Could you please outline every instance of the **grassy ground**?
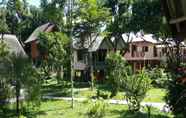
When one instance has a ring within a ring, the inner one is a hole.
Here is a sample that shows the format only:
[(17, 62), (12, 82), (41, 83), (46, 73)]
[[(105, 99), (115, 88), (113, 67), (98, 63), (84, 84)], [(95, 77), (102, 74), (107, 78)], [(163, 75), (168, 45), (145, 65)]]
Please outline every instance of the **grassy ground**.
[(164, 98), (166, 94), (166, 90), (164, 89), (157, 88), (153, 88), (149, 90), (147, 94), (145, 99), (143, 100), (146, 102), (164, 102)]
[[(87, 112), (90, 107), (90, 102), (78, 103), (76, 101), (74, 109), (71, 109), (71, 105), (70, 102), (62, 101), (46, 101), (42, 103), (40, 111), (36, 112), (37, 116), (37, 118), (88, 118), (87, 113)], [(131, 113), (127, 111), (127, 106), (123, 105), (108, 105), (108, 107), (106, 107), (106, 116), (103, 118), (147, 118), (147, 113), (144, 108), (144, 112), (135, 113)], [(163, 113), (159, 111), (156, 109), (152, 109), (152, 118), (170, 118), (172, 117), (171, 114)]]
[[(48, 95), (49, 95), (57, 97), (70, 97), (71, 95), (70, 83), (66, 82), (67, 83), (57, 84), (56, 81), (50, 80), (48, 83), (43, 86), (43, 94)], [(74, 96), (78, 98), (84, 97), (85, 98), (92, 98), (96, 96), (97, 90), (100, 90), (101, 92), (102, 93), (106, 95), (106, 96), (110, 96), (111, 92), (110, 94), (109, 88), (108, 86), (100, 85), (99, 85), (92, 91), (87, 84), (81, 84), (83, 85), (79, 85), (75, 86), (74, 92)], [(148, 92), (145, 99), (144, 98), (144, 102), (164, 102), (164, 97), (166, 94), (166, 90), (164, 89), (157, 88), (153, 88), (148, 91)], [(116, 96), (111, 99), (122, 100), (126, 97), (124, 97), (124, 92), (119, 92)]]
[[(25, 113), (23, 114), (28, 117), (25, 118), (88, 118), (87, 112), (93, 103), (87, 102), (80, 103), (76, 102), (75, 101), (75, 105), (74, 109), (71, 109), (71, 101), (62, 101), (64, 100), (58, 101), (53, 101), (55, 100), (47, 101), (42, 101), (41, 106), (39, 110), (33, 112), (33, 111)], [(103, 118), (147, 118), (147, 110), (143, 109), (142, 112), (135, 113), (131, 113), (128, 111), (128, 107), (125, 105), (118, 105), (108, 104), (106, 108), (106, 116)], [(56, 83), (56, 81), (50, 80), (50, 81), (44, 84), (42, 90), (43, 94), (48, 95), (62, 97), (70, 97), (70, 85), (68, 82), (59, 84)], [(82, 85), (75, 85), (75, 97), (82, 97), (91, 98), (96, 95), (96, 89), (98, 89), (106, 94), (110, 94), (109, 90), (107, 85), (106, 87), (102, 85), (97, 86), (95, 90), (91, 91), (88, 85), (84, 84)], [(153, 88), (148, 91), (147, 96), (144, 100), (146, 102), (164, 102), (164, 100), (163, 99), (166, 93), (166, 90), (157, 88)], [(174, 117), (170, 114), (162, 112), (154, 108), (153, 108), (151, 112), (152, 116), (151, 118), (169, 118)], [(0, 118), (16, 118), (15, 115), (15, 110), (10, 110), (16, 108), (11, 108), (6, 111), (7, 115), (6, 115), (0, 111)], [(113, 98), (114, 99), (124, 99), (124, 93), (119, 91), (118, 95)]]

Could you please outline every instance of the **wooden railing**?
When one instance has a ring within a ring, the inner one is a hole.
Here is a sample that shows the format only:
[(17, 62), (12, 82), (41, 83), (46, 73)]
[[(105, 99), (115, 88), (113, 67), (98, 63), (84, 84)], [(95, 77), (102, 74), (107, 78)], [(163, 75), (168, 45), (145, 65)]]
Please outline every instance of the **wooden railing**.
[(96, 69), (105, 69), (106, 67), (106, 62), (104, 61), (97, 61), (93, 63), (93, 67)]

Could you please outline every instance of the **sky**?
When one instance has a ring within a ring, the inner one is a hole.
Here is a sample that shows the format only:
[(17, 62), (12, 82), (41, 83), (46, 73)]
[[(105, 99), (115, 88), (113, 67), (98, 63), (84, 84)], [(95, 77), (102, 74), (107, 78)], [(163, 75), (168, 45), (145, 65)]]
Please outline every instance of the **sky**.
[(27, 0), (30, 5), (39, 6), (40, 4), (40, 0)]

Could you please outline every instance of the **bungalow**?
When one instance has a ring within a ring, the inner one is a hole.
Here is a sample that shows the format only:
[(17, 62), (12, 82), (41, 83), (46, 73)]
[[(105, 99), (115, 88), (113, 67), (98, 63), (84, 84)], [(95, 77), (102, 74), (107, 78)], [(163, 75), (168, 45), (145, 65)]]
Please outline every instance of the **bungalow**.
[[(129, 43), (129, 50), (124, 54), (124, 58), (131, 64), (134, 71), (136, 71), (141, 69), (144, 67), (152, 67), (159, 66), (161, 61), (166, 61), (167, 59), (167, 55), (172, 52), (169, 51), (171, 50), (167, 48), (167, 44), (172, 50), (172, 51), (176, 51), (174, 45), (175, 47), (175, 43), (169, 39), (167, 39), (166, 44), (160, 39), (158, 40), (154, 38), (152, 34), (143, 34), (139, 32), (137, 35), (133, 35)], [(181, 42), (181, 46), (180, 49), (181, 53), (180, 57), (181, 57), (183, 61), (185, 59), (186, 51), (186, 46), (184, 42)], [(125, 33), (123, 36), (125, 41), (128, 38), (125, 38)]]
[(74, 39), (73, 43), (74, 53), (74, 65), (75, 75), (77, 79), (79, 77), (84, 79), (85, 80), (90, 80), (90, 76), (91, 68), (93, 69), (95, 78), (98, 79), (102, 79), (105, 77), (105, 73), (106, 65), (105, 61), (107, 53), (108, 52), (113, 49), (112, 42), (108, 39), (107, 39), (102, 36), (95, 36), (91, 37), (94, 39), (93, 41), (87, 40), (84, 42), (83, 43), (83, 44), (79, 42), (81, 40), (77, 39)]
[(39, 50), (38, 47), (38, 42), (39, 44), (38, 38), (40, 33), (45, 32), (52, 32), (57, 30), (55, 29), (57, 29), (55, 25), (51, 23), (47, 23), (43, 25), (42, 25), (35, 29), (28, 39), (23, 43), (27, 44), (25, 45), (28, 46), (29, 51), (28, 52), (29, 55), (32, 59), (35, 64), (39, 61), (38, 60), (44, 56), (46, 55), (41, 55)]
[[(84, 40), (86, 41), (82, 42), (82, 39), (74, 38), (73, 42), (74, 58), (74, 65), (75, 75), (77, 79), (79, 77), (89, 81), (90, 77), (91, 68), (93, 68), (94, 73), (97, 79), (98, 78), (99, 79), (104, 77), (105, 67), (106, 66), (105, 61), (106, 55), (109, 50), (113, 49), (112, 46), (112, 42), (108, 39), (107, 39), (102, 36), (91, 36), (93, 37), (91, 38), (95, 40), (86, 39)], [(39, 33), (44, 32), (51, 32), (56, 30), (55, 24), (47, 23), (38, 27), (24, 43), (28, 46), (30, 47), (29, 54), (35, 64), (37, 64), (38, 60), (39, 60), (45, 55), (41, 55), (39, 50), (38, 47), (39, 40), (38, 39)], [(84, 36), (84, 38), (88, 38), (86, 37)]]
[(0, 40), (4, 42), (7, 46), (8, 50), (10, 53), (10, 54), (14, 53), (16, 55), (21, 55), (26, 57), (27, 56), (22, 46), (15, 35), (9, 34), (4, 34), (3, 36), (3, 40), (2, 38), (2, 34), (0, 34)]
[[(90, 80), (90, 75), (92, 71), (94, 72), (94, 76), (98, 79), (100, 79), (104, 78), (106, 66), (105, 60), (106, 56), (109, 51), (114, 49), (114, 47), (118, 50), (122, 50), (120, 51), (126, 50), (126, 46), (128, 46), (128, 48), (127, 52), (123, 55), (126, 60), (132, 65), (134, 71), (136, 71), (143, 68), (148, 66), (153, 67), (159, 65), (162, 60), (166, 60), (168, 50), (166, 44), (165, 46), (160, 38), (160, 40), (156, 40), (153, 36), (152, 34), (144, 34), (141, 32), (139, 32), (135, 35), (134, 33), (126, 34), (122, 34), (123, 38), (118, 39), (120, 40), (115, 40), (114, 38), (108, 39), (100, 35), (97, 36), (95, 35), (92, 36), (93, 41), (87, 38), (89, 37), (83, 36), (80, 38), (73, 38), (73, 52), (75, 76), (77, 78), (82, 78), (85, 80)], [(55, 30), (55, 25), (48, 23), (37, 28), (32, 34), (25, 42), (28, 46), (29, 44), (31, 48), (30, 54), (34, 62), (38, 60), (36, 59), (40, 59), (42, 55), (41, 55), (37, 45), (39, 43), (38, 38), (40, 32), (50, 32)], [(186, 52), (185, 44), (182, 41), (183, 45), (181, 49), (182, 53), (182, 58), (185, 58)], [(174, 42), (168, 41), (168, 45), (172, 46), (173, 47), (175, 46)]]

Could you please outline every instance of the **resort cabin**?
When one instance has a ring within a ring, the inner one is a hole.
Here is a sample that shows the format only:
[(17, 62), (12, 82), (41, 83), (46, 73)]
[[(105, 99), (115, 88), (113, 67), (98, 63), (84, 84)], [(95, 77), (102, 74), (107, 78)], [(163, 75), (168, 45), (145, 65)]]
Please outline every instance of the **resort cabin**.
[(12, 53), (18, 56), (20, 56), (27, 57), (27, 56), (21, 44), (16, 36), (11, 34), (3, 34), (3, 37), (2, 34), (0, 34), (0, 41), (1, 41), (7, 45), (7, 49), (11, 55)]
[[(164, 42), (160, 39), (157, 40), (152, 34), (145, 34), (137, 33), (137, 35), (132, 35), (134, 36), (130, 39), (129, 46), (129, 50), (124, 54), (124, 58), (130, 63), (133, 69), (133, 71), (137, 71), (140, 70), (145, 67), (152, 68), (158, 66), (159, 66), (162, 61), (167, 61), (167, 57), (171, 52), (172, 51), (176, 51), (175, 44), (172, 40), (171, 42), (172, 39), (166, 39), (166, 43)], [(181, 47), (180, 49), (181, 53), (180, 57), (184, 60), (186, 56), (186, 46), (184, 42), (181, 42)], [(125, 37), (124, 40), (126, 40)]]
[(44, 58), (44, 56), (47, 56), (43, 54), (42, 55), (38, 48), (38, 44), (39, 42), (38, 38), (40, 34), (41, 33), (48, 32), (52, 32), (56, 30), (56, 26), (54, 24), (50, 23), (46, 23), (46, 24), (40, 26), (33, 31), (33, 32), (25, 42), (23, 43), (27, 44), (25, 45), (29, 47), (28, 54), (32, 59), (35, 65), (36, 64), (37, 66), (37, 62), (38, 63), (40, 59)]
[(105, 38), (101, 36), (93, 36), (92, 41), (88, 39), (84, 40), (86, 41), (82, 43), (80, 39), (74, 39), (73, 43), (74, 51), (74, 61), (75, 77), (76, 79), (80, 78), (80, 80), (87, 81), (88, 81), (92, 78), (90, 78), (90, 72), (92, 67), (94, 72), (94, 77), (99, 80), (104, 79), (105, 75), (106, 64), (105, 61), (107, 53), (108, 52), (113, 49), (112, 46), (112, 42), (108, 39)]
[(133, 36), (129, 44), (129, 50), (124, 54), (124, 58), (131, 64), (134, 71), (140, 70), (144, 67), (150, 66), (153, 67), (160, 64), (160, 62), (162, 55), (160, 50), (162, 50), (157, 47), (158, 44), (160, 44), (157, 40), (153, 39), (153, 35), (150, 34), (144, 35), (140, 33), (137, 33), (137, 35)]

